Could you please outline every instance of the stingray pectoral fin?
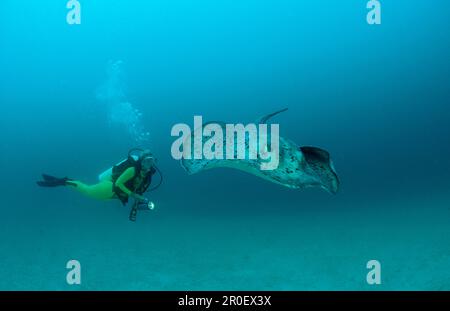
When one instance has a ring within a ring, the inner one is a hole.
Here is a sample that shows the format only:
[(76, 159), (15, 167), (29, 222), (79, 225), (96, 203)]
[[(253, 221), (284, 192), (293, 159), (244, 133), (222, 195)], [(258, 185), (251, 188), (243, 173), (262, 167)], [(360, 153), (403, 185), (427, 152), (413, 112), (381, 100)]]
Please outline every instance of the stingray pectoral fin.
[(240, 160), (236, 159), (230, 160), (225, 159), (221, 160), (216, 159), (212, 160), (204, 160), (206, 159), (198, 160), (189, 160), (183, 159), (181, 162), (182, 167), (190, 174), (195, 174), (207, 170), (217, 168), (229, 168), (234, 169), (245, 172), (266, 180), (286, 187), (293, 188), (300, 188), (294, 183), (290, 183), (285, 180), (282, 175), (285, 173), (278, 174), (274, 171), (264, 171), (260, 169), (260, 163), (258, 160), (254, 160), (244, 159)]
[[(188, 159), (183, 157), (180, 162), (182, 166), (189, 175), (194, 174), (210, 168), (219, 167), (222, 160), (213, 159), (211, 160), (205, 159), (202, 155), (202, 159)], [(225, 156), (226, 137), (223, 135), (226, 131), (226, 124), (221, 121), (208, 121), (210, 122), (203, 123), (201, 129), (202, 133), (205, 127), (211, 124), (216, 124), (221, 128), (223, 137), (222, 138), (222, 147), (223, 149), (222, 152)], [(195, 137), (193, 132), (189, 138), (191, 149), (193, 151), (196, 147), (194, 145)], [(200, 147), (202, 152), (204, 147), (205, 139), (203, 139)], [(190, 144), (186, 139), (183, 143), (187, 145)], [(195, 153), (191, 152), (191, 157), (193, 157)], [(196, 128), (195, 130), (199, 130), (201, 128)]]
[(188, 159), (183, 159), (185, 158), (181, 159), (181, 165), (189, 175), (195, 174), (210, 168), (216, 167), (212, 165), (211, 161), (206, 160), (204, 159), (200, 160)]
[(336, 172), (329, 154), (327, 151), (316, 147), (304, 146), (299, 148), (302, 153), (307, 164), (310, 170), (316, 175), (319, 182), (323, 188), (331, 193), (336, 194), (339, 188), (340, 182)]

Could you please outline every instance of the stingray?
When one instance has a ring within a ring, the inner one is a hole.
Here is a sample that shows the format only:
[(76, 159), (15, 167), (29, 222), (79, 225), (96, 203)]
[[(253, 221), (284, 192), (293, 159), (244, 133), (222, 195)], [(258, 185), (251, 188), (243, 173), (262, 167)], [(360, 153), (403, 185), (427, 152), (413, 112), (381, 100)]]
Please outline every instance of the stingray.
[[(319, 187), (335, 195), (339, 188), (339, 180), (329, 153), (321, 148), (309, 146), (299, 146), (291, 140), (279, 136), (279, 164), (276, 169), (268, 170), (261, 170), (261, 164), (264, 160), (259, 157), (255, 159), (246, 158), (242, 159), (191, 159), (181, 158), (181, 164), (188, 174), (194, 174), (206, 170), (216, 168), (231, 168), (243, 171), (277, 184), (294, 189), (298, 189), (312, 187)], [(286, 110), (288, 108), (263, 116), (255, 123), (260, 124), (267, 124), (272, 117)], [(225, 122), (209, 122), (202, 124), (202, 130), (208, 124), (217, 123), (225, 133)], [(245, 145), (247, 152), (249, 147), (248, 137), (246, 137)], [(224, 137), (223, 146), (226, 143)], [(190, 140), (194, 141), (192, 135)]]

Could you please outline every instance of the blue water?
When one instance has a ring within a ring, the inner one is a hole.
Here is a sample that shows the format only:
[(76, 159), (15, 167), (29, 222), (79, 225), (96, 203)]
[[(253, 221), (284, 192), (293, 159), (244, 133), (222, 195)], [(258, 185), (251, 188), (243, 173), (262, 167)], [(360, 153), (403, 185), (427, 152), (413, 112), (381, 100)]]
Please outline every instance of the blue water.
[[(450, 290), (450, 143), (450, 25), (448, 1), (382, 1), (382, 25), (366, 24), (366, 1), (286, 1), (226, 0), (167, 1), (81, 0), (81, 25), (67, 25), (65, 1), (0, 1), (0, 166), (1, 170), (0, 265), (0, 290)], [(291, 190), (239, 171), (221, 168), (189, 176), (170, 154), (172, 125), (182, 122), (192, 125), (194, 115), (202, 115), (204, 119), (246, 123), (287, 106), (290, 110), (276, 117), (282, 135), (301, 145), (317, 146), (329, 150), (341, 181), (341, 189), (336, 196), (319, 189)], [(128, 221), (129, 209), (116, 201), (98, 202), (65, 188), (46, 189), (35, 186), (42, 172), (96, 183), (97, 175), (126, 156), (128, 149), (137, 145), (153, 149), (165, 183), (147, 196), (157, 205), (154, 211), (139, 214), (135, 223)], [(66, 263), (73, 258), (81, 263), (82, 282), (79, 286), (66, 284)], [(374, 259), (381, 263), (381, 285), (366, 284), (367, 262)]]

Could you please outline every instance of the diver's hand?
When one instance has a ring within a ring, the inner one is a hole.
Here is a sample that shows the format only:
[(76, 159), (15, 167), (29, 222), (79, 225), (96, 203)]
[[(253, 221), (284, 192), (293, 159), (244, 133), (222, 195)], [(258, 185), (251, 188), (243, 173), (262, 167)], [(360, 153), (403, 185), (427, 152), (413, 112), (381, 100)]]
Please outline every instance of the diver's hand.
[(132, 195), (135, 200), (140, 201), (145, 201), (146, 199), (145, 197), (136, 193), (133, 193)]

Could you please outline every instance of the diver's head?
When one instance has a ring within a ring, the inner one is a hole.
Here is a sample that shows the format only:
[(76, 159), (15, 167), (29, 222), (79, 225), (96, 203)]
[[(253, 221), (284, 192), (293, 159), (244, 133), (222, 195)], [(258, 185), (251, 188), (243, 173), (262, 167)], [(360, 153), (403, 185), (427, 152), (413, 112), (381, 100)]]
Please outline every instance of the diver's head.
[(144, 150), (140, 156), (141, 166), (142, 171), (145, 173), (149, 172), (156, 163), (156, 159), (153, 155), (149, 150)]

